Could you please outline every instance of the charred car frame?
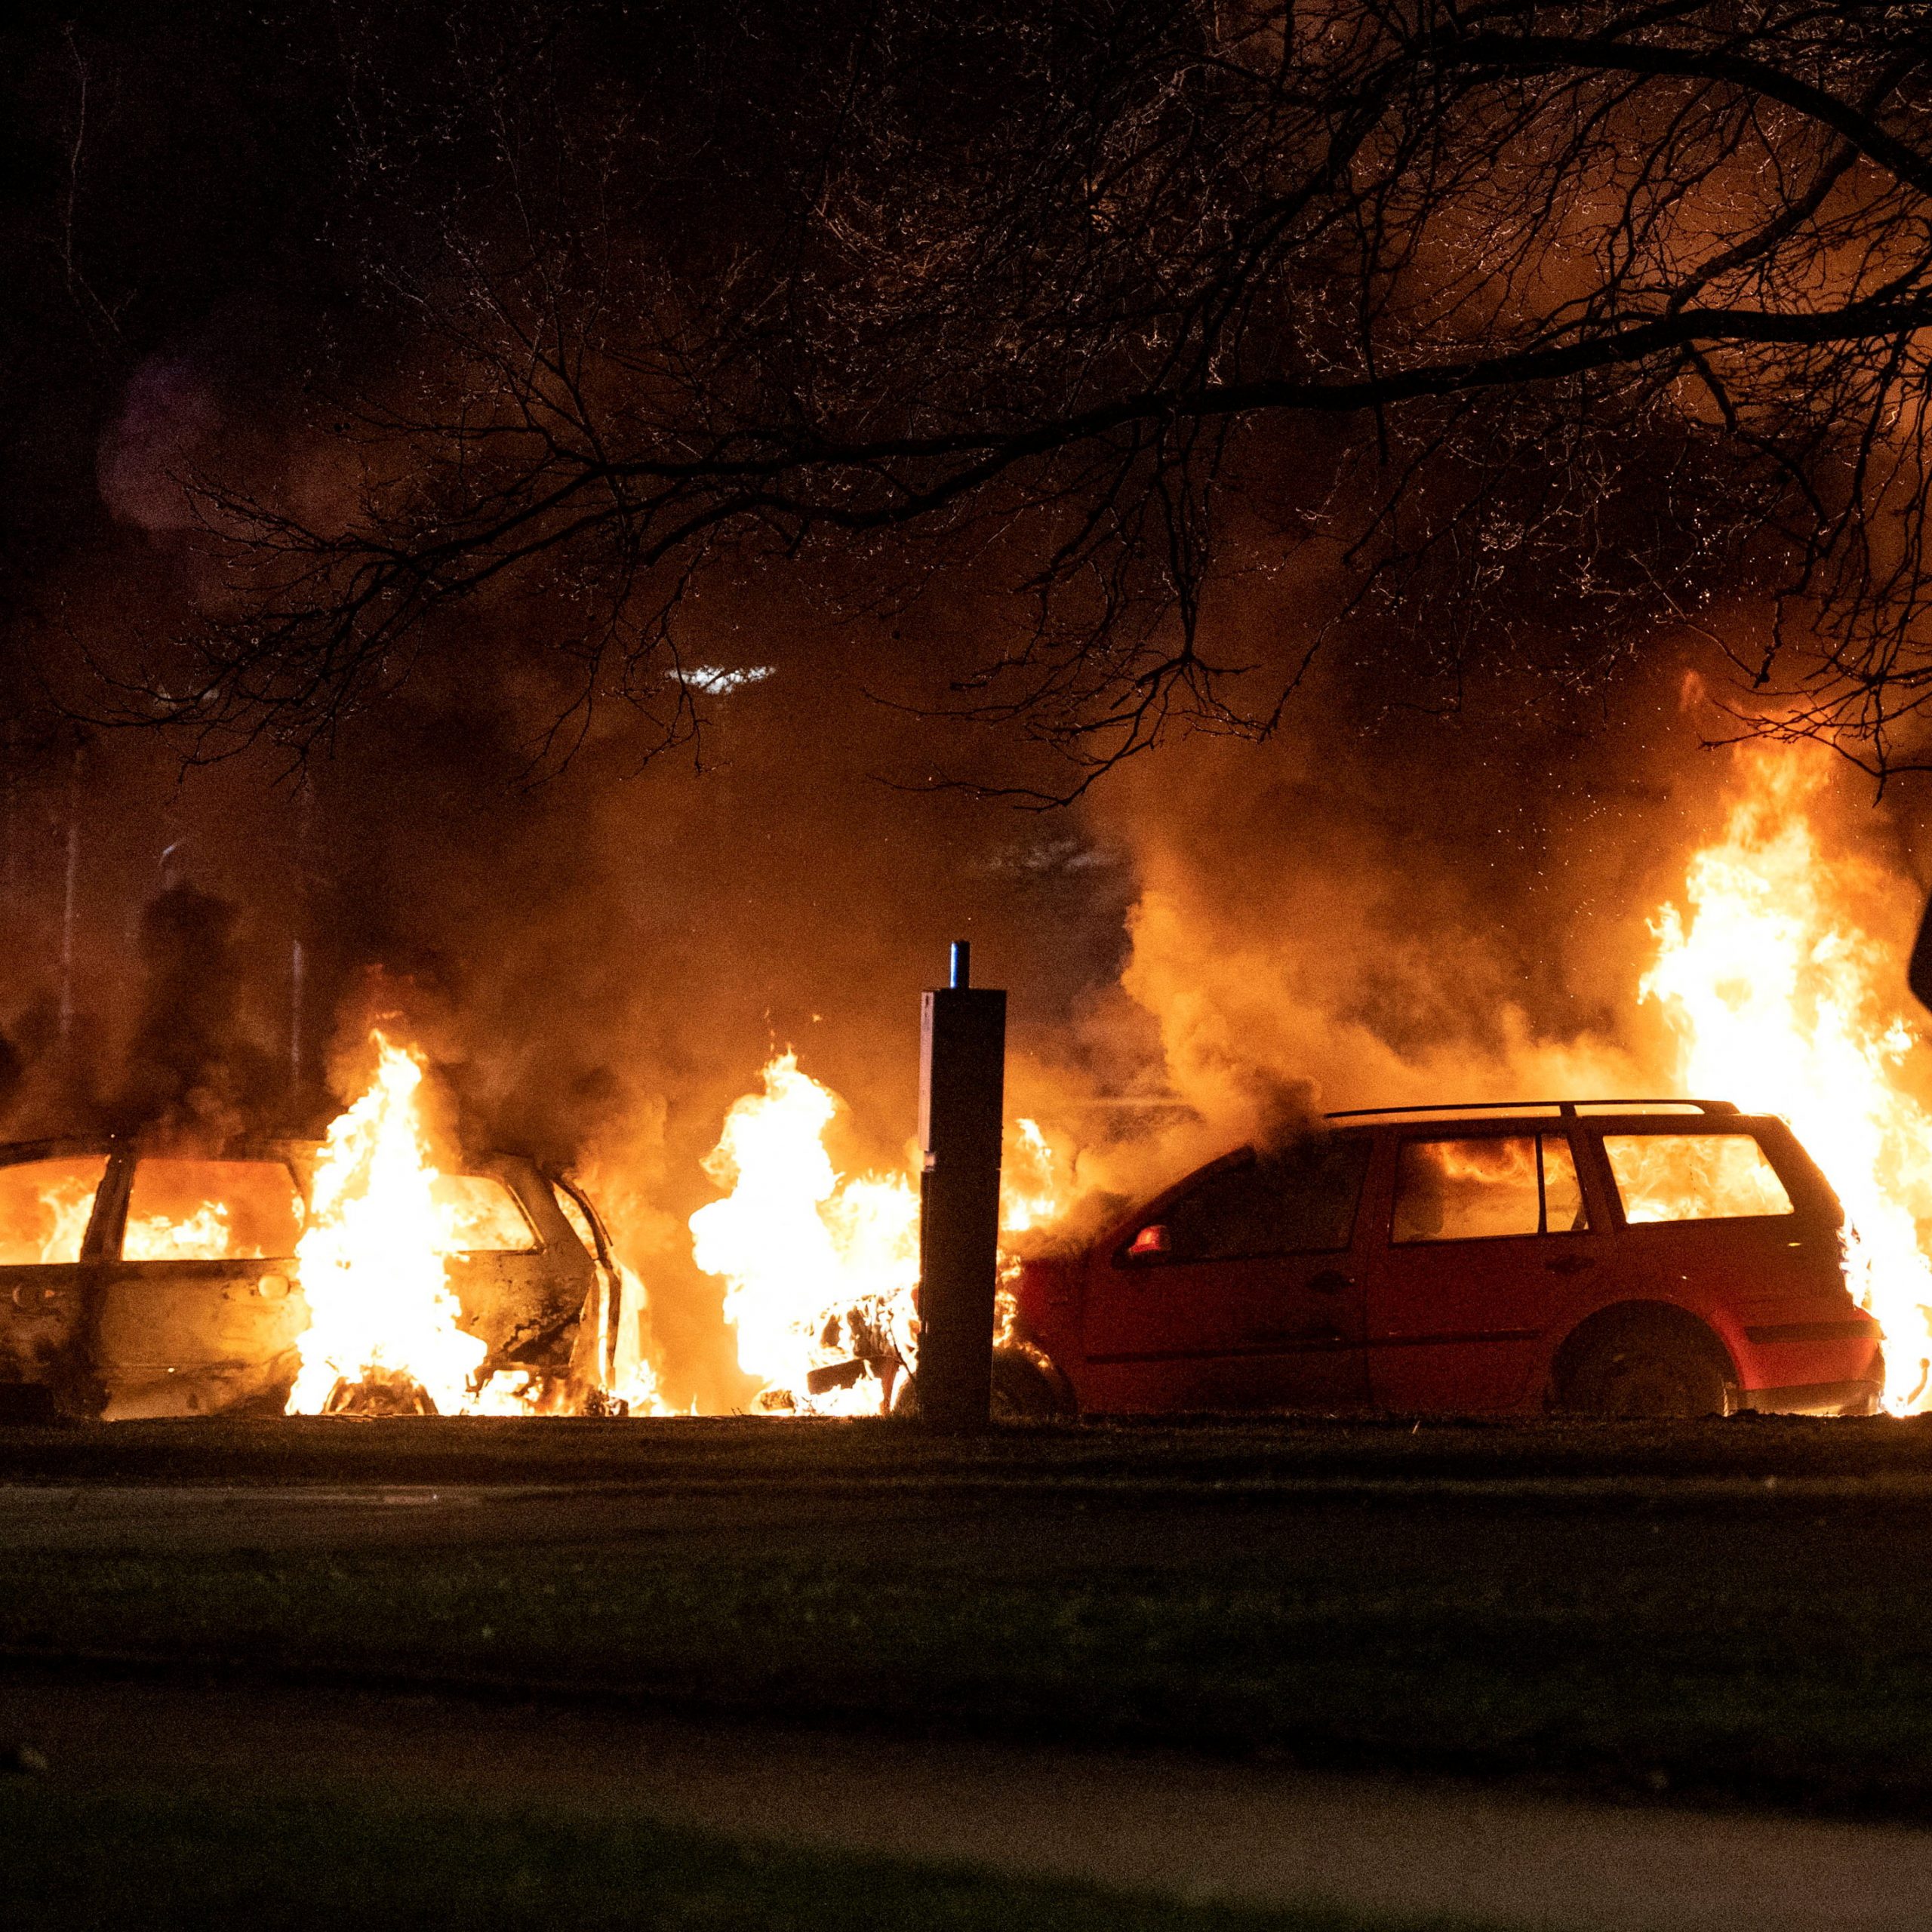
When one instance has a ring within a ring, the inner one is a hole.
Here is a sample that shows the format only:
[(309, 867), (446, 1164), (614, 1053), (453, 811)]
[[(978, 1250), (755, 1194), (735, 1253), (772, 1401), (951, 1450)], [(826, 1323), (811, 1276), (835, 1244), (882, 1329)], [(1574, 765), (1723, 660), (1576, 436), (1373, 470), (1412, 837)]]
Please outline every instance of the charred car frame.
[[(298, 1366), (297, 1343), (310, 1321), (294, 1258), (321, 1143), (288, 1139), (230, 1145), (214, 1156), (99, 1136), (0, 1146), (0, 1409), (21, 1418), (42, 1415), (112, 1420), (281, 1411)], [(460, 1326), (488, 1345), (481, 1374), (521, 1370), (543, 1387), (581, 1403), (601, 1386), (617, 1320), (618, 1290), (608, 1240), (593, 1207), (579, 1188), (520, 1155), (491, 1153), (435, 1177), (462, 1235), (446, 1254), (448, 1284), (461, 1306)]]

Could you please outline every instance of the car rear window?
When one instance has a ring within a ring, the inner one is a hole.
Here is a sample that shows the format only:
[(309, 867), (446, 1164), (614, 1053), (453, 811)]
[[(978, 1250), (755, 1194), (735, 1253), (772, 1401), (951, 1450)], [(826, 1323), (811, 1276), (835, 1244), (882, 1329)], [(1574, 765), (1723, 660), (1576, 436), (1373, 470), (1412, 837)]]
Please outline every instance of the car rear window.
[(518, 1252), (537, 1247), (537, 1237), (512, 1192), (501, 1180), (488, 1175), (437, 1174), (432, 1179), (432, 1191), (441, 1226), (441, 1253)]
[(146, 1157), (137, 1161), (131, 1191), (122, 1253), (123, 1260), (134, 1261), (287, 1258), (294, 1256), (303, 1222), (303, 1203), (290, 1168), (280, 1161)]
[(1278, 1152), (1252, 1153), (1207, 1176), (1162, 1212), (1161, 1223), (1167, 1230), (1165, 1257), (1171, 1260), (1210, 1260), (1340, 1250), (1348, 1247), (1367, 1168), (1371, 1143), (1364, 1139), (1338, 1138), (1304, 1142)]
[(1604, 1135), (1603, 1145), (1627, 1222), (1632, 1224), (1789, 1214), (1795, 1211), (1789, 1193), (1757, 1140), (1747, 1133), (1697, 1132)]
[(1399, 1150), (1392, 1239), (1401, 1244), (1579, 1232), (1588, 1225), (1574, 1159), (1566, 1135), (1547, 1134), (1462, 1138), (1417, 1138), (1405, 1141)]
[(0, 1168), (0, 1266), (60, 1265), (78, 1262), (97, 1191), (107, 1167), (104, 1154), (60, 1156), (14, 1163)]

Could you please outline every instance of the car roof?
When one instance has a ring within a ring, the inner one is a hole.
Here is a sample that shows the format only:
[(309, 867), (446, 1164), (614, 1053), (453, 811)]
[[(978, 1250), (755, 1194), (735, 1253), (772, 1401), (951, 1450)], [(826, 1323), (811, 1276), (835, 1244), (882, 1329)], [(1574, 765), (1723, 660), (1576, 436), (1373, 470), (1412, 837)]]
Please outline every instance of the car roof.
[[(38, 1157), (117, 1152), (162, 1158), (210, 1160), (291, 1158), (313, 1161), (327, 1144), (318, 1137), (266, 1135), (237, 1137), (212, 1148), (181, 1146), (162, 1138), (140, 1134), (103, 1133), (44, 1137), (0, 1144), (0, 1163)], [(463, 1155), (479, 1172), (493, 1163), (526, 1161), (543, 1171), (531, 1156), (511, 1149), (491, 1149)]]
[(1378, 1124), (1463, 1121), (1498, 1124), (1516, 1119), (1540, 1120), (1622, 1117), (1678, 1118), (1714, 1118), (1742, 1124), (1746, 1118), (1734, 1103), (1727, 1101), (1672, 1097), (1449, 1103), (1334, 1111), (1323, 1116), (1340, 1130)]

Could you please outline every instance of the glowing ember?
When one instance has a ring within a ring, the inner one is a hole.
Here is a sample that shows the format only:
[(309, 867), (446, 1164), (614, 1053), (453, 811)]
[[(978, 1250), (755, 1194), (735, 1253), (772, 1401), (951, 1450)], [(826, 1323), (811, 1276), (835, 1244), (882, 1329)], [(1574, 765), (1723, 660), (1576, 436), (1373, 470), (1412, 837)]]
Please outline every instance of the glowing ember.
[(1932, 1115), (1900, 1086), (1899, 1072), (1916, 1038), (1886, 988), (1897, 974), (1897, 948), (1875, 940), (1845, 910), (1866, 897), (1897, 899), (1898, 884), (1866, 862), (1823, 855), (1806, 808), (1825, 780), (1818, 761), (1792, 752), (1749, 760), (1748, 792), (1732, 811), (1723, 839), (1695, 854), (1686, 878), (1687, 913), (1666, 905), (1654, 927), (1661, 950), (1639, 991), (1663, 1003), (1681, 1037), (1682, 1091), (1734, 1100), (1747, 1110), (1783, 1115), (1831, 1181), (1855, 1230), (1847, 1260), (1852, 1292), (1881, 1320), (1886, 1340), (1888, 1407), (1900, 1412), (1925, 1404), (1926, 1361), (1932, 1356), (1932, 1268), (1921, 1244), (1920, 1226), (1932, 1223)]
[(832, 1092), (798, 1070), (795, 1054), (783, 1054), (763, 1069), (762, 1091), (744, 1095), (728, 1111), (719, 1143), (705, 1162), (706, 1173), (730, 1194), (694, 1214), (690, 1223), (697, 1266), (725, 1280), (724, 1316), (736, 1330), (740, 1366), (764, 1384), (763, 1403), (825, 1414), (877, 1413), (888, 1393), (881, 1365), (894, 1367), (912, 1347), (912, 1293), (918, 1275), (918, 1194), (902, 1177), (840, 1177), (823, 1143), (838, 1103)]
[(455, 1414), (472, 1404), (470, 1385), (487, 1352), (486, 1343), (459, 1328), (460, 1306), (447, 1281), (447, 1236), (417, 1097), (424, 1074), (421, 1060), (377, 1033), (378, 1069), (368, 1089), (331, 1124), (315, 1173), (309, 1225), (297, 1247), (297, 1266), (312, 1321), (300, 1341), (301, 1368), (287, 1405), (289, 1414), (321, 1414), (340, 1384), (417, 1384), (441, 1414)]

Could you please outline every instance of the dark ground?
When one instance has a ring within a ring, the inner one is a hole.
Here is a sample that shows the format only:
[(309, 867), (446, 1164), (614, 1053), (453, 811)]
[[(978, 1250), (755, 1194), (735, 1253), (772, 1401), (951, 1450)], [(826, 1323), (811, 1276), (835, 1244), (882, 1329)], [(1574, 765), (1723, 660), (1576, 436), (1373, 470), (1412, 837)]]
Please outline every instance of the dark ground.
[[(578, 1703), (237, 1684), (100, 1681), (15, 1672), (0, 1688), (0, 1725), (29, 1726), (49, 1743), (50, 1770), (0, 1792), (0, 1887), (36, 1877), (50, 1926), (106, 1903), (106, 1873), (152, 1924), (158, 1900), (183, 1924), (233, 1920), (236, 1900), (281, 1900), (279, 1921), (304, 1924), (303, 1897), (327, 1900), (327, 1923), (677, 1923), (1052, 1927), (1265, 1932), (1333, 1923), (1411, 1927), (1432, 1920), (1551, 1932), (1885, 1932), (1921, 1926), (1932, 1836), (1905, 1828), (1556, 1800), (1463, 1781), (1353, 1777), (1172, 1752), (1121, 1752), (672, 1719)], [(1254, 1915), (1189, 1910), (1213, 1902)]]
[(1932, 1817), (1932, 1423), (1880, 1421), (1421, 1428), (1241, 1424), (1001, 1431), (982, 1442), (933, 1441), (885, 1423), (335, 1422), (158, 1425), (8, 1432), (0, 1447), (0, 1651), (17, 1657), (210, 1666), (280, 1680), (543, 1686), (554, 1694), (681, 1710), (1281, 1756), (1311, 1764), (1540, 1777), (1844, 1814)]
[[(983, 1441), (936, 1441), (886, 1423), (481, 1422), (190, 1423), (0, 1432), (0, 1670), (43, 1684), (355, 1686), (694, 1721), (834, 1727), (840, 1734), (1167, 1750), (1251, 1764), (1500, 1780), (1514, 1792), (1924, 1823), (1932, 1820), (1932, 1423), (1764, 1420), (1688, 1425), (1323, 1426), (1261, 1422), (1002, 1430)], [(691, 1912), (760, 1925), (778, 1920), (713, 1901)], [(1038, 1901), (1010, 1922), (1059, 1923)]]

